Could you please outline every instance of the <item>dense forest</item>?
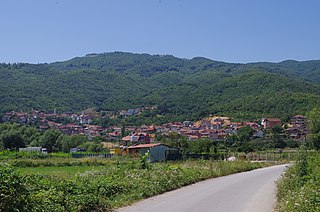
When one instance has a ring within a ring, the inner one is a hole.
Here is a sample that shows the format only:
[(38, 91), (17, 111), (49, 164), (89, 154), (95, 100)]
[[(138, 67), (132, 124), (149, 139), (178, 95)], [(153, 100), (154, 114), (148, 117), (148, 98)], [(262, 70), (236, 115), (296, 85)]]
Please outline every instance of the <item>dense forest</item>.
[(0, 64), (0, 113), (15, 110), (29, 111), (33, 108), (45, 111), (52, 111), (55, 107), (59, 113), (69, 111), (76, 112), (93, 107), (99, 110), (118, 110), (148, 106), (158, 106), (158, 110), (141, 114), (139, 118), (172, 120), (197, 119), (210, 114), (222, 114), (240, 118), (252, 118), (264, 116), (276, 116), (285, 119), (292, 115), (299, 114), (305, 114), (320, 103), (320, 61), (308, 61), (304, 62), (292, 61), (286, 61), (279, 63), (261, 63), (235, 64), (215, 61), (200, 57), (189, 59), (182, 59), (167, 55), (155, 55), (115, 52), (113, 53), (91, 54), (66, 61), (47, 64), (28, 64), (24, 63), (12, 64)]

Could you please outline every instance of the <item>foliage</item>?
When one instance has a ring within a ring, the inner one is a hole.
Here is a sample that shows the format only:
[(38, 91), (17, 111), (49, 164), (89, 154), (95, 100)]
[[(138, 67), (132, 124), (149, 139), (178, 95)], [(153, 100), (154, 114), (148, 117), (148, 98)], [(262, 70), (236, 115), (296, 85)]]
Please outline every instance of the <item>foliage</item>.
[(26, 206), (28, 202), (28, 191), (26, 186), (24, 183), (24, 177), (22, 176), (17, 172), (10, 166), (9, 165), (0, 163), (0, 210), (3, 211), (26, 211)]
[(1, 140), (3, 147), (3, 149), (12, 149), (16, 150), (20, 148), (25, 147), (25, 142), (24, 142), (22, 137), (20, 133), (18, 132), (10, 132), (6, 134), (4, 134), (1, 136)]
[(239, 141), (243, 142), (248, 141), (252, 138), (254, 131), (250, 126), (246, 126), (244, 127), (243, 127), (239, 129), (238, 129), (237, 133)]
[(102, 147), (103, 145), (101, 143), (97, 142), (86, 142), (78, 146), (79, 147), (84, 149), (89, 152), (98, 152), (102, 151)]
[(282, 127), (281, 127), (277, 125), (276, 125), (274, 126), (273, 126), (271, 130), (272, 138), (272, 139), (274, 143), (276, 148), (282, 148), (286, 147), (286, 144), (284, 140), (284, 136)]
[(308, 154), (304, 148), (300, 153), (298, 160), (293, 166), (288, 169), (283, 178), (278, 184), (278, 200), (277, 211), (320, 211), (320, 169), (319, 165), (320, 161), (320, 156), (319, 152), (308, 152)]
[[(33, 146), (47, 148), (48, 152), (60, 152), (69, 153), (71, 148), (80, 147), (92, 152), (97, 152), (102, 151), (102, 146), (101, 141), (102, 141), (99, 137), (95, 137), (94, 142), (88, 142), (87, 136), (81, 135), (73, 135), (69, 136), (64, 134), (58, 130), (54, 129), (50, 129), (43, 132), (38, 132), (36, 128), (29, 126), (23, 125), (23, 126), (13, 123), (2, 123), (0, 126), (0, 150), (2, 149), (16, 150), (21, 147), (29, 146)], [(31, 157), (46, 157), (40, 154), (35, 155), (34, 153)], [(25, 153), (13, 153), (18, 155), (22, 155)], [(1, 158), (1, 152), (0, 155)]]
[[(47, 64), (0, 64), (0, 84), (1, 102), (0, 113), (13, 110), (17, 111), (21, 110), (26, 111), (34, 108), (48, 112), (56, 108), (58, 112), (73, 111), (80, 111), (86, 108), (94, 107), (98, 110), (111, 111), (154, 105), (158, 106), (158, 110), (146, 111), (139, 115), (125, 118), (128, 125), (137, 125), (153, 123), (163, 123), (171, 121), (195, 120), (210, 114), (223, 114), (243, 118), (261, 117), (267, 115), (279, 117), (285, 119), (292, 115), (304, 114), (320, 103), (319, 74), (319, 61), (308, 61), (304, 62), (290, 61), (274, 63), (235, 64), (213, 61), (205, 58), (181, 59), (168, 55), (153, 55), (116, 52), (112, 53), (97, 54), (93, 56), (79, 57), (63, 62)], [(124, 120), (105, 118), (101, 120), (94, 121), (106, 127)], [(67, 123), (68, 119), (59, 121)]]
[(147, 169), (148, 167), (147, 159), (148, 159), (150, 155), (149, 151), (148, 151), (142, 156), (140, 156), (140, 168), (143, 169)]
[[(62, 152), (69, 153), (71, 148), (74, 148), (83, 145), (87, 142), (88, 139), (83, 135), (73, 135), (69, 136), (64, 136), (59, 140), (60, 144), (57, 146), (60, 146)], [(92, 151), (92, 148), (89, 150), (87, 151)]]
[(1, 124), (0, 125), (0, 149), (17, 149), (20, 147), (24, 147), (29, 144), (36, 141), (40, 136), (39, 132), (34, 128), (29, 126), (21, 126), (17, 124), (13, 123), (3, 123)]
[(320, 109), (317, 107), (310, 111), (307, 116), (309, 123), (308, 127), (309, 133), (309, 137), (313, 145), (313, 147), (319, 150), (320, 148)]
[[(209, 178), (226, 175), (243, 171), (247, 171), (267, 165), (268, 164), (252, 163), (241, 161), (230, 162), (222, 161), (218, 162), (198, 160), (190, 160), (171, 163), (172, 162), (165, 163), (149, 164), (149, 169), (139, 169), (140, 162), (121, 158), (113, 160), (104, 160), (108, 165), (101, 166), (97, 169), (83, 172), (61, 176), (55, 175), (57, 171), (57, 167), (52, 167), (52, 175), (48, 172), (42, 173), (43, 167), (38, 169), (38, 174), (33, 174), (24, 169), (22, 186), (26, 189), (27, 193), (21, 200), (28, 200), (27, 211), (109, 211), (113, 208), (120, 207), (141, 199), (152, 196)], [(66, 171), (69, 167), (63, 167)], [(1, 182), (0, 186), (4, 185)], [(14, 208), (14, 205), (9, 206)]]
[(63, 138), (63, 134), (59, 131), (54, 129), (48, 129), (50, 130), (46, 130), (39, 140), (40, 141), (36, 144), (39, 146), (44, 147), (42, 148), (47, 148), (48, 152), (58, 151), (61, 150), (61, 145), (60, 147), (61, 141), (59, 141)]

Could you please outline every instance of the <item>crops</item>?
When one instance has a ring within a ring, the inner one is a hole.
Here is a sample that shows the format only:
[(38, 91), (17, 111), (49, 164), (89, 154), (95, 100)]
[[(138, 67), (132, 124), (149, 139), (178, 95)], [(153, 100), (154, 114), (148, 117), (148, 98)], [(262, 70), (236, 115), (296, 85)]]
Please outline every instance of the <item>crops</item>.
[[(29, 167), (27, 162), (23, 162), (23, 167), (17, 160), (13, 165), (1, 164), (0, 169), (1, 177), (0, 181), (1, 205), (1, 210), (40, 211), (110, 211), (115, 208), (127, 205), (133, 202), (206, 179), (238, 172), (246, 171), (262, 167), (268, 165), (261, 163), (252, 163), (244, 161), (236, 161), (232, 162), (220, 161), (190, 160), (177, 162), (173, 162), (148, 164), (143, 168), (141, 161), (128, 158), (104, 159), (99, 160), (89, 159), (74, 159), (70, 158), (70, 163), (66, 165), (66, 158), (55, 159), (45, 159), (31, 160), (30, 164), (34, 167)], [(49, 167), (44, 164), (44, 160), (49, 160)], [(5, 191), (11, 191), (8, 195)], [(18, 164), (18, 167), (12, 166)], [(74, 160), (78, 160), (77, 164)]]

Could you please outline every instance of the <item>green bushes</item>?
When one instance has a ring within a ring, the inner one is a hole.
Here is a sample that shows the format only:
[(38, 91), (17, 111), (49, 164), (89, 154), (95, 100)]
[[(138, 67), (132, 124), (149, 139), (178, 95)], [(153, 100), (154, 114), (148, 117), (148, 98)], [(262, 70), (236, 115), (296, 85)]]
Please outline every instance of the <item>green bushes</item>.
[(106, 165), (110, 163), (110, 161), (104, 159), (88, 158), (75, 159), (67, 158), (50, 158), (48, 159), (22, 159), (8, 160), (7, 162), (11, 164), (12, 166), (17, 167), (29, 167), (50, 166), (87, 166), (91, 165), (96, 166)]
[(100, 185), (93, 179), (92, 182), (88, 177), (82, 178), (78, 178), (67, 180), (60, 180), (56, 178), (53, 178), (41, 176), (30, 176), (27, 181), (30, 192), (29, 200), (30, 199), (29, 205), (30, 205), (29, 209), (33, 211), (110, 211), (110, 205), (107, 200), (107, 198), (102, 198), (99, 187), (96, 185)]
[(0, 211), (23, 211), (26, 209), (25, 206), (27, 204), (28, 200), (28, 192), (26, 186), (25, 186), (23, 177), (19, 174), (10, 166), (6, 164), (0, 164)]
[(3, 150), (1, 151), (0, 152), (0, 162), (1, 160), (18, 159), (27, 159), (25, 158), (34, 159), (40, 159), (53, 158), (51, 157), (58, 158), (70, 158), (72, 154), (68, 153), (57, 152), (53, 153), (45, 154), (38, 152), (28, 152), (24, 151), (18, 152), (20, 151), (13, 151)]
[[(5, 209), (12, 210), (20, 205), (19, 211), (110, 211), (111, 209), (126, 205), (138, 200), (152, 196), (171, 190), (202, 180), (210, 178), (253, 169), (265, 166), (265, 164), (240, 161), (230, 162), (223, 161), (191, 160), (175, 162), (147, 164), (148, 168), (144, 167), (140, 160), (133, 161), (128, 159), (118, 159), (114, 160), (105, 160), (104, 165), (93, 171), (88, 169), (84, 172), (60, 176), (48, 173), (42, 175), (40, 167), (37, 174), (20, 174), (10, 167), (6, 165), (0, 166), (1, 174), (8, 177), (1, 177), (1, 180), (6, 181), (12, 176), (17, 182), (12, 180), (11, 186), (15, 190), (8, 196), (6, 205), (1, 201), (1, 206), (0, 211)], [(1, 181), (1, 198), (6, 190), (3, 186), (5, 183)], [(66, 166), (62, 169), (67, 169), (70, 167)], [(25, 169), (23, 173), (29, 173)], [(54, 170), (58, 168), (50, 167)]]
[(278, 202), (277, 211), (320, 211), (320, 166), (319, 168), (320, 160), (320, 153), (308, 153), (304, 150), (299, 153), (299, 158), (295, 164), (286, 172), (282, 180), (278, 184)]

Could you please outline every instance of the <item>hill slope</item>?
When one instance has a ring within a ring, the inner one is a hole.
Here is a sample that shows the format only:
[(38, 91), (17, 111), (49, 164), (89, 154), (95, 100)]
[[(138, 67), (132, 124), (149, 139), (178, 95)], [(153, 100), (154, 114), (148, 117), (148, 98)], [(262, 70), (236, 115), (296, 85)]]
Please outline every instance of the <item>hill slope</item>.
[(60, 112), (69, 111), (79, 111), (89, 107), (107, 110), (116, 110), (153, 105), (158, 105), (159, 109), (156, 113), (178, 120), (189, 119), (196, 119), (211, 113), (230, 114), (241, 117), (257, 117), (263, 115), (279, 116), (284, 117), (299, 113), (304, 113), (320, 103), (320, 61), (308, 61), (304, 62), (286, 61), (279, 63), (265, 63), (235, 64), (213, 61), (205, 58), (181, 59), (167, 55), (153, 55), (116, 52), (115, 53), (95, 54), (75, 58), (68, 61), (48, 64), (0, 64), (0, 112), (12, 110), (28, 110), (35, 108), (46, 111), (51, 111), (56, 107)]

